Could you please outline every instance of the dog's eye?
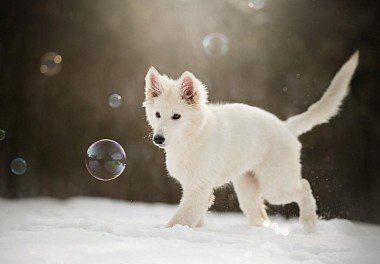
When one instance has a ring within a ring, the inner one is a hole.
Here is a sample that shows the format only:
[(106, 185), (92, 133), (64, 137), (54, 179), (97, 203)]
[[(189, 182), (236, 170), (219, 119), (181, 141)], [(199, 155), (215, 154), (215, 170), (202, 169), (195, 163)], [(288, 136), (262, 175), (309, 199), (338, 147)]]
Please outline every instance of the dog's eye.
[(159, 112), (155, 112), (157, 113), (155, 114), (157, 118), (160, 118), (161, 117)]
[(172, 117), (172, 119), (176, 120), (180, 118), (182, 116), (178, 114), (174, 114)]

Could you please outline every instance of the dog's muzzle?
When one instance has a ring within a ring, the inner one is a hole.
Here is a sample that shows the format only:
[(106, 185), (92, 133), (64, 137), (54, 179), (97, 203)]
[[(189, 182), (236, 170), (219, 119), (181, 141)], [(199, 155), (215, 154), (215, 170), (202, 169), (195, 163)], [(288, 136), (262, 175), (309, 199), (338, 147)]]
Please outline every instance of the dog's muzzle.
[(164, 146), (165, 141), (165, 137), (164, 137), (161, 135), (156, 135), (153, 137), (153, 141), (157, 146), (162, 147)]

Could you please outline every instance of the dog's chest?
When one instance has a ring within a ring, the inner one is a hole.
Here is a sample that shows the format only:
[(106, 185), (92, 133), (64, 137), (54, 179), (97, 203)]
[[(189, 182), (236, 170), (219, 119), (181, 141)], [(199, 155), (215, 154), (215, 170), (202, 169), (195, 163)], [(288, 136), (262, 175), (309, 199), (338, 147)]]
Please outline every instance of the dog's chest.
[(187, 181), (191, 175), (194, 169), (194, 165), (191, 159), (187, 158), (187, 156), (182, 153), (175, 153), (167, 152), (166, 155), (166, 166), (168, 171), (170, 175), (171, 176), (181, 182)]

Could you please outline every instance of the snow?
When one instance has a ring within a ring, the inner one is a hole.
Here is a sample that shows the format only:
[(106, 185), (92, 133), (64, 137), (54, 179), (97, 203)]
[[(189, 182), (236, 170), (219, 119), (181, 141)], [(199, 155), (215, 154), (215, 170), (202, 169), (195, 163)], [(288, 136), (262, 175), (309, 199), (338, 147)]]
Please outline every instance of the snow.
[(271, 217), (271, 222), (266, 222), (266, 227), (248, 227), (246, 218), (242, 214), (234, 213), (211, 213), (206, 216), (206, 227), (195, 229), (181, 226), (166, 229), (164, 225), (173, 213), (176, 207), (162, 204), (147, 204), (97, 198), (74, 198), (67, 200), (43, 199), (0, 200), (0, 262), (9, 264), (18, 263), (68, 263), (72, 264), (121, 263), (265, 263), (305, 263), (309, 264), (324, 263), (332, 264), (337, 263), (380, 263), (380, 226), (352, 222), (345, 220), (319, 220), (315, 233), (305, 233), (297, 219), (286, 220), (280, 217)]

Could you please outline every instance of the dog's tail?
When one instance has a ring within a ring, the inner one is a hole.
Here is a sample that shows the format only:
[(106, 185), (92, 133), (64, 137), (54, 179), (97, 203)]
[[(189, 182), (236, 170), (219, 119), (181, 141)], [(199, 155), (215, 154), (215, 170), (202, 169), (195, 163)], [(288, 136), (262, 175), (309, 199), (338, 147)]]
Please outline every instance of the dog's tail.
[(359, 57), (359, 53), (357, 50), (346, 63), (341, 68), (334, 77), (330, 85), (319, 101), (318, 101), (310, 106), (307, 111), (301, 114), (291, 117), (285, 121), (287, 127), (294, 135), (298, 136), (311, 130), (315, 126), (321, 124), (326, 123), (339, 112), (340, 105), (347, 94), (349, 89), (349, 84), (358, 64)]

